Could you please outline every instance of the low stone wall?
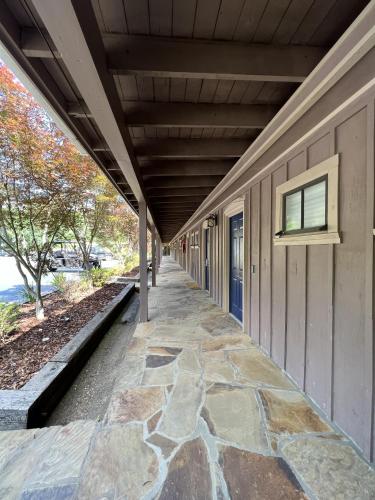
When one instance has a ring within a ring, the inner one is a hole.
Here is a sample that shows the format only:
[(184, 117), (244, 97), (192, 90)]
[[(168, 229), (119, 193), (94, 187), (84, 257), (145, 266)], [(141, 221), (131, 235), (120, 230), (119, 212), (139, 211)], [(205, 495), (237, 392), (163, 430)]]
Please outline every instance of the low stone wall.
[(23, 429), (32, 427), (41, 426), (51, 411), (57, 404), (107, 331), (114, 319), (129, 300), (135, 291), (135, 286), (132, 282), (106, 306), (103, 311), (98, 313), (48, 362), (19, 390), (0, 390), (0, 430), (6, 430)]

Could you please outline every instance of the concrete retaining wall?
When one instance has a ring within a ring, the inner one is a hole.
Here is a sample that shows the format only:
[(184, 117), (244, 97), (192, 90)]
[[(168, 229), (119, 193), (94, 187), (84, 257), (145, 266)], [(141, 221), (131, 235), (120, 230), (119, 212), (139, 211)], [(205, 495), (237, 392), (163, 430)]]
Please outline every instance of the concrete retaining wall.
[(59, 401), (101, 340), (117, 315), (129, 300), (135, 291), (135, 284), (131, 283), (119, 294), (100, 312), (95, 315), (77, 334), (74, 338), (70, 341), (48, 362), (19, 390), (0, 390), (0, 430), (13, 430), (41, 426), (49, 414)]

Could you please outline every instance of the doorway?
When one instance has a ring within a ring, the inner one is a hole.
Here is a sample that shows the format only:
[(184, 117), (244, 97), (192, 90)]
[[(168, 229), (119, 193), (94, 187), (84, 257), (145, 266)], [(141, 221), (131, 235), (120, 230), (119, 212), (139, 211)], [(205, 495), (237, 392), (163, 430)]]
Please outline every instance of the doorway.
[(242, 323), (243, 317), (243, 247), (243, 211), (229, 218), (230, 246), (229, 280), (229, 312)]
[(210, 233), (208, 228), (204, 229), (205, 235), (204, 242), (205, 240), (204, 247), (204, 262), (205, 282), (205, 290), (209, 291), (209, 284), (210, 274), (209, 265), (210, 243)]

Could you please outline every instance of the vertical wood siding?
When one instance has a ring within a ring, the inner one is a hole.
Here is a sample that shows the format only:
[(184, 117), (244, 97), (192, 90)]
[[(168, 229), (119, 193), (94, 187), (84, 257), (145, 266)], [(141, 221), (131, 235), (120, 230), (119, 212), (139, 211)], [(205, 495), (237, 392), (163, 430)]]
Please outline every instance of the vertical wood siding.
[(250, 204), (251, 252), (251, 258), (250, 263), (251, 267), (250, 282), (250, 328), (251, 336), (256, 343), (260, 344), (260, 320), (259, 316), (260, 308), (260, 228), (260, 185), (257, 184), (251, 188), (250, 200)]
[[(374, 219), (374, 97), (353, 108), (344, 110), (333, 121), (294, 151), (244, 192), (248, 201), (249, 233), (248, 268), (244, 270), (250, 278), (245, 294), (249, 303), (249, 314), (244, 323), (253, 340), (270, 355), (277, 365), (286, 370), (296, 382), (344, 432), (348, 433), (363, 451), (366, 457), (373, 460), (374, 377), (373, 313), (374, 259), (373, 231)], [(331, 156), (339, 152), (339, 228), (342, 239), (341, 245), (273, 246), (276, 187)], [(218, 210), (218, 226), (210, 230), (211, 244), (210, 294), (219, 305), (223, 306), (223, 208)], [(202, 237), (199, 251), (194, 254), (197, 270), (203, 257)], [(177, 251), (179, 261), (183, 263), (184, 257)], [(203, 284), (201, 273), (195, 277)]]
[[(331, 383), (332, 359), (332, 319), (333, 255), (334, 245), (307, 246), (306, 280), (306, 356), (305, 379), (305, 390), (321, 407), (327, 415), (331, 416), (331, 393), (332, 387)], [(307, 148), (307, 166), (310, 168), (332, 155), (330, 134), (326, 134)]]
[[(271, 343), (271, 353), (274, 360), (280, 367), (285, 368), (286, 326), (286, 291), (287, 287), (286, 276), (286, 247), (272, 245), (272, 273), (271, 278), (272, 294), (275, 300), (272, 300), (271, 309), (272, 318), (271, 322), (272, 326)], [(272, 200), (274, 200), (276, 195), (276, 187), (287, 180), (287, 166), (283, 165), (274, 172), (272, 176)], [(272, 201), (272, 234), (275, 234), (275, 203)]]
[[(291, 246), (287, 248), (287, 298), (286, 337), (286, 362), (285, 366), (286, 370), (298, 384), (300, 388), (304, 387), (305, 342), (306, 314), (306, 246)], [(306, 158), (305, 151), (303, 151), (288, 162), (288, 178), (290, 179), (303, 172), (306, 168)]]
[(261, 196), (260, 207), (260, 265), (259, 269), (260, 273), (260, 344), (267, 353), (270, 354), (271, 338), (271, 217), (272, 213), (271, 206), (272, 202), (271, 191), (272, 180), (270, 175), (260, 183)]
[(335, 251), (334, 326), (334, 359), (333, 382), (334, 386), (333, 417), (344, 430), (352, 429), (361, 448), (365, 448), (368, 437), (366, 426), (368, 419), (368, 406), (366, 402), (366, 385), (364, 365), (366, 356), (365, 349), (365, 293), (366, 198), (366, 110), (362, 110), (336, 127), (336, 148), (341, 154), (339, 183), (340, 225), (344, 244), (336, 246)]

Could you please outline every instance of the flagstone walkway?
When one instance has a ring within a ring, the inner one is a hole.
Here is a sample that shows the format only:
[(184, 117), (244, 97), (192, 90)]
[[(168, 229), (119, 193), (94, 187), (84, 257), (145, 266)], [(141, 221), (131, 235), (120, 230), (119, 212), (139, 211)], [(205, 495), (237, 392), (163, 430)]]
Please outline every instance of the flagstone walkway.
[(158, 278), (158, 287), (150, 290), (150, 322), (138, 325), (125, 357), (118, 368), (119, 374), (104, 422), (77, 421), (63, 427), (59, 426), (35, 430), (0, 432), (0, 499), (45, 499), (199, 499), (300, 499), (307, 498), (332, 499), (375, 499), (375, 472), (356, 452), (351, 442), (330, 425), (310, 404), (287, 377), (261, 353), (241, 331), (234, 320), (220, 310), (172, 259), (166, 258)]

